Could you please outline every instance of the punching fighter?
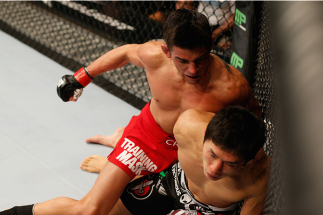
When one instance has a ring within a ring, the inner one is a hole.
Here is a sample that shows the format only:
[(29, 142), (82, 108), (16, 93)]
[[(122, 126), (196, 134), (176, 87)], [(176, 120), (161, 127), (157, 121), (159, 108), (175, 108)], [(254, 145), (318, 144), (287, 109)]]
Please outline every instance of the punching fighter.
[[(241, 105), (261, 116), (261, 111), (249, 85), (243, 75), (237, 70), (209, 52), (213, 46), (212, 33), (207, 19), (203, 14), (189, 10), (181, 9), (172, 13), (164, 24), (163, 31), (165, 42), (150, 42), (139, 45), (134, 44), (122, 46), (107, 53), (86, 68), (82, 69), (73, 76), (65, 76), (58, 89), (59, 94), (64, 101), (76, 100), (84, 86), (90, 82), (92, 77), (107, 71), (115, 69), (129, 63), (145, 68), (153, 99), (146, 106), (138, 118), (142, 118), (149, 115), (153, 126), (142, 128), (148, 132), (145, 132), (164, 136), (151, 141), (163, 138), (170, 143), (173, 139), (172, 130), (178, 116), (184, 111), (191, 108), (196, 108), (215, 113), (224, 107), (231, 105)], [(107, 161), (106, 157), (95, 155), (85, 158), (81, 165), (82, 170), (99, 173)], [(86, 142), (94, 142), (115, 148), (118, 141), (123, 134), (125, 128), (121, 127), (111, 136), (105, 136), (97, 135), (91, 138), (87, 138)], [(75, 88), (64, 89), (73, 85), (67, 83), (75, 83)], [(127, 129), (136, 122), (132, 119)], [(197, 17), (193, 22), (192, 17)]]

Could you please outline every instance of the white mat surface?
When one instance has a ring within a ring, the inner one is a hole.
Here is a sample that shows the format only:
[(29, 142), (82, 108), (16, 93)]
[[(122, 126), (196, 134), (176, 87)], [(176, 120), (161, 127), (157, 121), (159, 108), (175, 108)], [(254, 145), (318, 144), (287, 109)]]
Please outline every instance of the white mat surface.
[(54, 197), (63, 196), (79, 199), (89, 191), (98, 175), (82, 171), (79, 166), (85, 157), (96, 154), (106, 156), (110, 153), (111, 149), (104, 146), (84, 143), (86, 138), (98, 134), (112, 134), (116, 128), (127, 125), (132, 115), (138, 115), (140, 111), (93, 84), (86, 87), (78, 102), (74, 103), (65, 103), (57, 96), (56, 87), (59, 79), (66, 74), (74, 74), (72, 72), (12, 37), (0, 31), (0, 60), (1, 64), (0, 75), (0, 182), (0, 211), (12, 206), (30, 204), (45, 201)]

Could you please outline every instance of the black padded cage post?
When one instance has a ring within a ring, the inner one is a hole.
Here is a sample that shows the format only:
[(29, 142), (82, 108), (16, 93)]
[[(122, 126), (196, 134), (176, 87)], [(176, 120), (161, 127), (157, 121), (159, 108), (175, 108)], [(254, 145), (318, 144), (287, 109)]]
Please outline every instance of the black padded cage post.
[[(280, 174), (280, 189), (274, 188), (276, 190), (268, 189), (276, 194), (269, 197), (265, 214), (299, 215), (308, 214), (322, 214), (323, 208), (322, 200), (323, 198), (323, 170), (322, 166), (323, 162), (323, 134), (322, 130), (323, 126), (323, 63), (322, 59), (323, 55), (323, 16), (322, 12), (323, 6), (323, 2), (309, 2), (271, 2), (272, 8), (271, 13), (275, 62), (275, 72), (277, 76), (277, 89), (279, 93), (278, 104), (278, 126), (276, 143), (279, 143), (278, 158), (277, 162), (280, 164), (278, 169), (272, 168), (271, 175), (275, 175)], [(277, 158), (274, 155), (273, 160)]]
[(253, 86), (256, 67), (256, 61), (257, 45), (259, 35), (259, 31), (261, 8), (262, 2), (258, 1), (237, 1), (236, 4), (236, 9), (234, 25), (233, 29), (232, 42), (232, 52), (230, 62), (231, 65), (239, 70), (245, 77), (251, 86)]

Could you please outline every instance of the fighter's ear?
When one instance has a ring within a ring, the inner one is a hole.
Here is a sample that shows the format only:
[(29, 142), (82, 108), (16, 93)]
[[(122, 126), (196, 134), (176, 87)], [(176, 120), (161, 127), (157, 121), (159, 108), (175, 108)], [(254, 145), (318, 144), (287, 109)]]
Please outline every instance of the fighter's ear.
[(171, 57), (170, 51), (167, 45), (165, 44), (161, 44), (161, 48), (162, 50), (168, 58), (172, 58)]

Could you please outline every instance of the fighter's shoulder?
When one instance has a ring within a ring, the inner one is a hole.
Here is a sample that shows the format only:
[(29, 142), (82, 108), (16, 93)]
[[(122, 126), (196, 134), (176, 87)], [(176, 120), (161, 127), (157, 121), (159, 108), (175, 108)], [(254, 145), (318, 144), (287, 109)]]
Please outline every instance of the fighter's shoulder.
[(161, 44), (165, 43), (162, 41), (150, 41), (141, 45), (138, 51), (138, 54), (142, 62), (147, 66), (152, 67), (156, 67), (160, 66), (165, 58), (165, 56), (163, 52), (162, 53)]
[(197, 133), (196, 131), (200, 130), (204, 127), (206, 128), (207, 125), (214, 115), (214, 113), (208, 112), (198, 109), (189, 109), (182, 113), (178, 119), (174, 127), (174, 135), (178, 135), (180, 134), (184, 135), (189, 134), (187, 135), (192, 135)]
[(231, 82), (235, 84), (240, 83), (244, 84), (248, 82), (247, 81), (242, 73), (236, 68), (221, 59), (217, 56), (213, 54), (210, 55), (213, 57), (213, 66), (215, 70), (220, 71), (220, 77), (221, 81), (226, 82)]
[[(242, 73), (234, 67), (230, 66), (231, 73), (228, 72), (230, 71), (224, 72), (225, 74), (223, 77), (224, 85), (223, 89), (228, 93), (227, 98), (235, 103), (245, 103), (245, 102), (249, 97), (252, 91), (252, 90), (248, 82)], [(226, 70), (228, 69), (226, 68), (222, 68)]]

